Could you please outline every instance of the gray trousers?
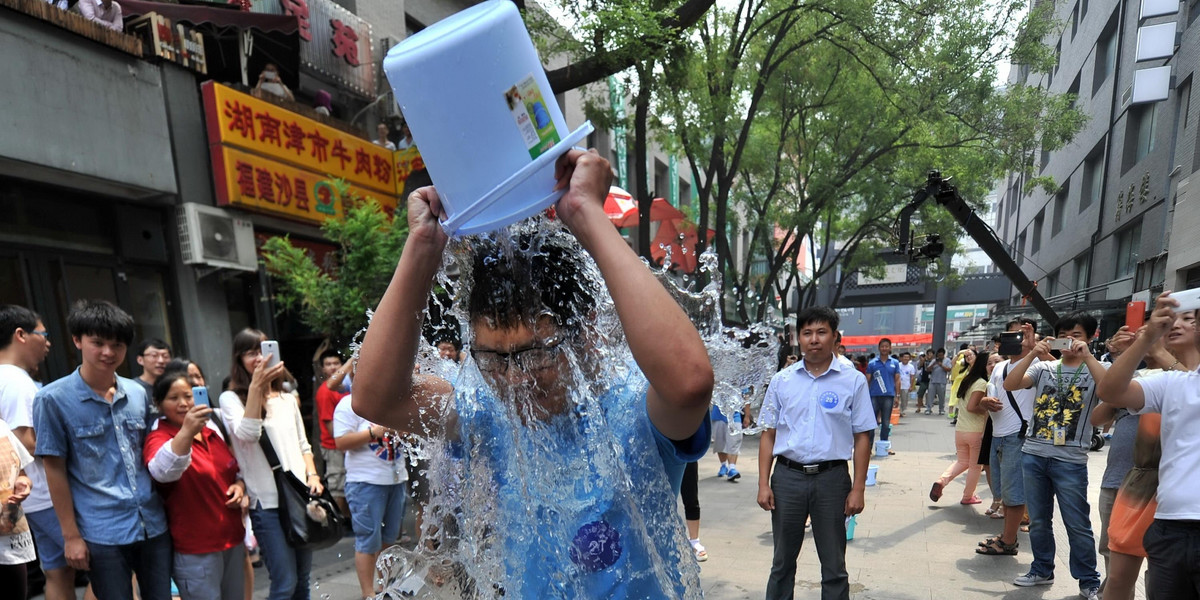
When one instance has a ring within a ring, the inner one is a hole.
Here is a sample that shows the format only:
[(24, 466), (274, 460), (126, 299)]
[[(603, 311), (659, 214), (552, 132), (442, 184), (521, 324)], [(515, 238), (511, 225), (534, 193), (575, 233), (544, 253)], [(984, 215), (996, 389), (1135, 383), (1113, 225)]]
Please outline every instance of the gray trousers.
[(822, 582), (821, 600), (849, 600), (849, 584), (845, 561), (846, 540), (845, 503), (851, 488), (851, 479), (847, 467), (833, 468), (815, 475), (806, 475), (776, 462), (771, 480), (775, 506), (771, 516), (774, 547), (772, 566), (766, 590), (766, 600), (791, 600), (794, 596), (797, 561), (805, 536), (805, 524), (808, 517), (812, 517), (812, 532), (821, 566)]
[(245, 549), (243, 543), (238, 543), (226, 551), (201, 554), (189, 554), (175, 553), (173, 561), (172, 576), (176, 583), (182, 600), (244, 600), (244, 571)]
[(938, 408), (939, 414), (944, 413), (945, 406), (947, 383), (930, 383), (926, 405), (927, 412), (932, 410), (935, 400)]

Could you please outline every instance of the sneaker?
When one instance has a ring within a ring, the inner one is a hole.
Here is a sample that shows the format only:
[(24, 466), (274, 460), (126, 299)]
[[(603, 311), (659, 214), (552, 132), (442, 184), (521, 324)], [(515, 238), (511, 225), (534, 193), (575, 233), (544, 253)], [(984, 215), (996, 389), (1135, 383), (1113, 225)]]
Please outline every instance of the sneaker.
[(740, 472), (734, 466), (730, 466), (728, 472), (728, 481), (734, 482), (741, 477)]
[(704, 562), (708, 560), (708, 554), (705, 547), (697, 541), (691, 544), (693, 548), (695, 557), (698, 562)]
[(718, 477), (723, 477), (727, 476), (728, 472), (728, 468), (726, 464), (722, 464), (718, 472)]
[(929, 415), (933, 414), (932, 413), (930, 409), (926, 409), (924, 414)]
[(1099, 588), (1090, 588), (1086, 589), (1080, 589), (1080, 597), (1084, 600), (1097, 600), (1100, 598), (1099, 593)]
[(1047, 576), (1041, 576), (1030, 573), (1016, 578), (1013, 582), (1014, 585), (1022, 587), (1029, 587), (1041, 585), (1049, 585), (1053, 583), (1054, 579), (1053, 575)]

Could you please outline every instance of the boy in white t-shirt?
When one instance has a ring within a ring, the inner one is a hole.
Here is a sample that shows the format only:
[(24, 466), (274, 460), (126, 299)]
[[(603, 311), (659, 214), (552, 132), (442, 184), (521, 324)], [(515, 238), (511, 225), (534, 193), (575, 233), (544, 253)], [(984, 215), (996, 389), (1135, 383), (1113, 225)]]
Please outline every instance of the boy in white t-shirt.
[(917, 367), (912, 362), (912, 357), (910, 353), (906, 351), (901, 353), (899, 373), (900, 379), (900, 386), (898, 390), (898, 394), (900, 402), (900, 416), (906, 416), (908, 405), (916, 378), (917, 372)]
[(355, 537), (355, 565), (363, 598), (375, 597), (374, 576), (376, 559), (382, 549), (395, 543), (399, 535), (405, 509), (407, 489), (406, 451), (397, 432), (365, 420), (353, 412), (349, 395), (334, 408), (332, 430), (337, 449), (345, 452), (346, 485), (345, 490)]
[(1139, 364), (1154, 343), (1170, 330), (1175, 320), (1174, 310), (1180, 304), (1165, 291), (1158, 298), (1145, 332), (1113, 364), (1099, 386), (1099, 394), (1104, 402), (1139, 414), (1162, 413), (1161, 443), (1162, 448), (1155, 520), (1144, 536), (1144, 545), (1149, 565), (1148, 579), (1153, 582), (1147, 595), (1150, 600), (1197, 600), (1200, 594), (1195, 582), (1200, 581), (1200, 489), (1194, 475), (1200, 471), (1200, 453), (1195, 452), (1200, 443), (1200, 431), (1194, 425), (1200, 421), (1200, 371), (1179, 371), (1179, 360), (1169, 366), (1160, 374), (1135, 380), (1133, 376)]

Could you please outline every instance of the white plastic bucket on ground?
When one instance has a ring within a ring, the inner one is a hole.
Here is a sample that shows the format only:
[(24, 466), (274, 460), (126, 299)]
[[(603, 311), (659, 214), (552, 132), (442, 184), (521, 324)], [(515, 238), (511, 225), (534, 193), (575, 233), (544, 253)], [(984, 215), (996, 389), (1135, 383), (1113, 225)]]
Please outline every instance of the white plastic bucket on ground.
[(570, 132), (518, 10), (512, 0), (489, 0), (453, 15), (407, 38), (388, 52), (383, 67), (447, 215), (442, 227), (451, 235), (464, 235), (497, 229), (530, 216), (554, 204), (565, 191), (555, 191), (554, 162), (571, 147), (580, 143), (593, 129), (590, 121)]
[(880, 457), (884, 457), (888, 456), (888, 451), (891, 446), (890, 441), (877, 440), (875, 443), (875, 456)]
[(877, 481), (878, 465), (869, 465), (868, 468), (867, 475), (865, 483), (866, 486), (872, 486), (876, 485)]

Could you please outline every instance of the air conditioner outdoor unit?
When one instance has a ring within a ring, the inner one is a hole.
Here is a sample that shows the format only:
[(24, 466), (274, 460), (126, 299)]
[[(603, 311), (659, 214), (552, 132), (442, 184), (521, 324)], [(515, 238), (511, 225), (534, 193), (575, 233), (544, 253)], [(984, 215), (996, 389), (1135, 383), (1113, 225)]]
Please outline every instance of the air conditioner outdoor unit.
[(249, 220), (238, 218), (220, 208), (185, 202), (178, 211), (178, 224), (180, 244), (184, 263), (248, 271), (256, 271), (258, 267), (253, 228)]

